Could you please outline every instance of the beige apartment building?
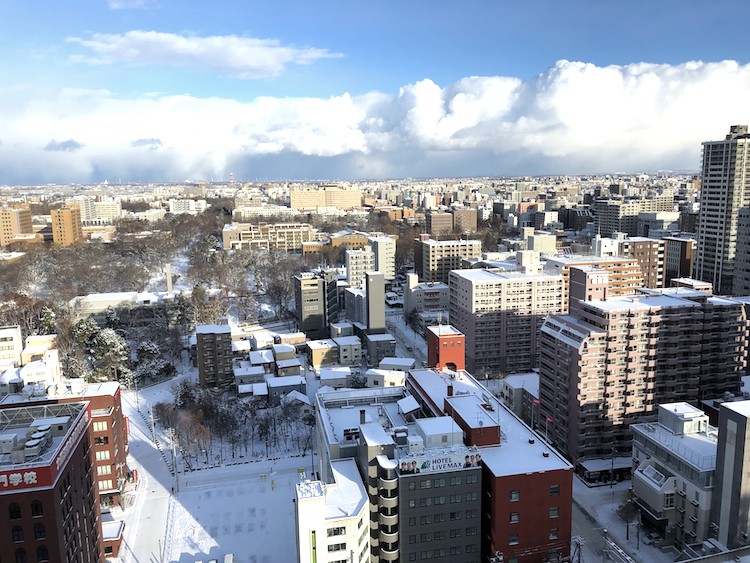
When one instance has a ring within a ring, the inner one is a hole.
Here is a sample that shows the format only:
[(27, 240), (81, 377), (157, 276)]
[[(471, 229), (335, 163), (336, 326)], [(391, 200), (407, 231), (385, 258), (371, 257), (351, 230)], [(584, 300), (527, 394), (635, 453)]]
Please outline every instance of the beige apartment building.
[(253, 248), (267, 250), (278, 248), (289, 251), (301, 251), (303, 244), (315, 240), (316, 231), (310, 224), (283, 223), (273, 224), (261, 223), (257, 224), (237, 223), (233, 222), (224, 226), (222, 233), (223, 249), (246, 249)]
[(562, 275), (565, 283), (565, 290), (563, 304), (563, 312), (568, 313), (570, 268), (592, 266), (603, 268), (609, 274), (609, 286), (608, 293), (611, 297), (635, 294), (637, 289), (643, 287), (643, 278), (638, 261), (633, 258), (625, 257), (568, 256), (547, 259), (544, 268), (545, 273)]
[(31, 211), (27, 208), (2, 208), (0, 211), (0, 246), (6, 247), (11, 240), (16, 236), (22, 234), (30, 234), (33, 232)]
[(290, 191), (290, 209), (315, 209), (321, 207), (344, 209), (360, 208), (362, 205), (362, 196), (361, 192), (358, 188), (350, 187), (328, 186), (313, 187), (293, 187)]
[(576, 463), (594, 459), (607, 459), (621, 455), (629, 456), (632, 449), (632, 433), (629, 426), (645, 416), (655, 415), (658, 404), (722, 397), (725, 392), (737, 393), (742, 384), (746, 361), (748, 323), (742, 303), (684, 288), (649, 290), (628, 297), (608, 297), (607, 292), (607, 273), (600, 269), (576, 270), (583, 279), (571, 285), (571, 315), (551, 315), (541, 329), (540, 390), (540, 421), (550, 417), (549, 437), (554, 445)]
[(486, 269), (460, 270), (450, 272), (450, 319), (453, 326), (465, 335), (465, 356), (467, 370), (473, 373), (517, 373), (529, 371), (538, 365), (540, 329), (548, 315), (561, 313), (563, 309), (564, 282), (562, 276), (542, 273), (538, 253), (526, 251), (517, 253), (518, 271), (514, 272)]
[(80, 208), (76, 205), (65, 206), (51, 211), (51, 216), (53, 236), (53, 241), (55, 245), (64, 246), (70, 246), (84, 238), (82, 226), (81, 213)]
[(656, 289), (665, 287), (665, 275), (666, 241), (659, 239), (655, 239), (640, 237), (634, 237), (619, 241), (619, 255), (635, 258), (640, 267), (643, 278), (643, 286), (647, 288)]
[(638, 236), (638, 214), (643, 213), (672, 212), (674, 207), (674, 199), (672, 195), (660, 195), (651, 198), (626, 200), (622, 199), (599, 199), (594, 201), (595, 225), (596, 232), (603, 237), (612, 237), (614, 233), (621, 232), (633, 236)]
[(448, 283), (450, 270), (462, 269), (462, 261), (471, 258), (479, 258), (481, 254), (481, 240), (461, 240), (439, 241), (432, 240), (428, 234), (424, 234), (415, 240), (415, 271), (424, 282), (435, 282)]
[(453, 230), (453, 217), (451, 214), (443, 212), (432, 212), (425, 215), (425, 227), (428, 233), (432, 236), (437, 236), (450, 234)]

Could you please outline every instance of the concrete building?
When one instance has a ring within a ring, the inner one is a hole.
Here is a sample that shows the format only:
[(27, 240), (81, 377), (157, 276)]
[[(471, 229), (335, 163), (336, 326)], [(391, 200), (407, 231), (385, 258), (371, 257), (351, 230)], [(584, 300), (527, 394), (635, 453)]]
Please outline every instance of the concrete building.
[(508, 408), (514, 413), (526, 424), (531, 427), (535, 427), (538, 421), (539, 401), (539, 374), (535, 372), (527, 373), (512, 374), (503, 378), (500, 397)]
[(413, 311), (418, 313), (428, 311), (448, 311), (450, 304), (450, 292), (448, 284), (431, 282), (419, 283), (417, 274), (406, 274), (406, 281), (404, 289), (404, 315), (408, 315)]
[(430, 212), (425, 215), (425, 228), (430, 235), (435, 237), (450, 234), (453, 230), (453, 217), (451, 214), (443, 212)]
[(368, 271), (366, 274), (366, 291), (367, 313), (367, 328), (368, 334), (381, 334), (385, 333), (385, 294), (384, 277), (381, 272), (376, 272)]
[(595, 199), (593, 206), (595, 217), (595, 232), (604, 237), (610, 237), (619, 232), (625, 233), (631, 236), (638, 236), (638, 216), (642, 213), (672, 212), (674, 207), (674, 199), (672, 195), (660, 195), (645, 199)]
[[(470, 371), (480, 373), (510, 373), (527, 372), (538, 365), (539, 355), (539, 332), (544, 321), (549, 314), (560, 313), (564, 310), (564, 283), (562, 275), (541, 273), (537, 254), (527, 252), (518, 254), (520, 272), (503, 272), (492, 270), (462, 270), (450, 272), (450, 322), (466, 336), (466, 366)], [(527, 271), (524, 260), (529, 262)]]
[(301, 252), (303, 243), (314, 241), (316, 231), (310, 224), (281, 223), (275, 224), (260, 223), (256, 224), (238, 223), (233, 222), (224, 226), (222, 233), (223, 249), (230, 249), (253, 248), (266, 250), (275, 249), (281, 249), (289, 251)]
[(569, 303), (569, 282), (571, 268), (578, 267), (593, 266), (605, 269), (609, 276), (608, 295), (612, 297), (635, 294), (638, 288), (643, 287), (643, 279), (640, 267), (635, 259), (623, 257), (569, 256), (550, 258), (544, 264), (544, 273), (563, 275), (564, 286), (563, 312), (567, 312)]
[[(119, 219), (122, 215), (122, 207), (120, 201), (109, 201), (105, 202), (94, 202), (94, 209), (95, 219), (102, 219), (110, 222)], [(82, 220), (84, 220), (82, 215)]]
[(297, 329), (305, 333), (311, 340), (330, 337), (329, 325), (339, 320), (339, 300), (336, 274), (336, 270), (329, 269), (320, 271), (300, 273), (294, 277), (295, 299), (295, 309)]
[(384, 358), (393, 357), (396, 353), (396, 340), (392, 335), (385, 333), (375, 334), (366, 334), (364, 340), (367, 350), (367, 362), (369, 366), (378, 365)]
[(383, 273), (386, 281), (392, 281), (396, 278), (395, 264), (396, 240), (390, 237), (374, 237), (369, 239), (369, 243), (374, 253), (375, 262), (374, 269)]
[(206, 210), (207, 204), (206, 200), (182, 199), (169, 199), (169, 213), (177, 215), (182, 214), (186, 214), (195, 215)]
[(637, 232), (636, 236), (641, 237), (648, 237), (655, 238), (651, 231), (670, 231), (679, 232), (679, 227), (680, 213), (672, 211), (664, 211), (653, 213), (639, 213), (637, 217)]
[(362, 197), (361, 190), (350, 186), (346, 187), (332, 186), (315, 186), (313, 187), (293, 187), (290, 191), (290, 208), (297, 210), (302, 209), (332, 208), (339, 209), (356, 209), (362, 207)]
[(640, 237), (630, 237), (626, 239), (618, 241), (619, 250), (618, 255), (625, 256), (635, 259), (640, 267), (643, 279), (643, 287), (656, 289), (665, 287), (665, 259), (666, 241), (659, 239), (655, 239)]
[(356, 461), (351, 459), (331, 461), (330, 482), (325, 483), (307, 480), (295, 486), (295, 516), (298, 563), (334, 563), (344, 561), (367, 561), (370, 550), (370, 531), (369, 498), (360, 478)]
[(537, 252), (546, 256), (553, 255), (557, 252), (557, 237), (554, 235), (546, 233), (535, 233), (526, 237), (526, 249), (528, 250)]
[(96, 198), (89, 196), (82, 195), (65, 199), (65, 205), (77, 205), (81, 212), (81, 220), (85, 223), (94, 219), (97, 217), (95, 209)]
[(477, 231), (477, 225), (478, 217), (477, 210), (472, 208), (457, 208), (452, 210), (452, 230), (462, 233), (473, 233)]
[(746, 296), (750, 295), (750, 207), (744, 207), (738, 210), (736, 245), (733, 276), (732, 295), (739, 296)]
[(425, 234), (416, 239), (415, 252), (415, 271), (424, 282), (435, 282), (448, 283), (450, 270), (461, 269), (463, 260), (471, 258), (479, 258), (481, 254), (481, 241), (475, 240), (439, 241), (431, 240), (429, 236)]
[(64, 206), (59, 209), (55, 209), (51, 210), (51, 218), (54, 244), (61, 246), (70, 246), (83, 239), (83, 233), (80, 208), (74, 205), (72, 206)]
[(20, 326), (6, 326), (0, 328), (0, 369), (11, 367), (21, 367), (22, 353), (24, 344)]
[(200, 385), (205, 388), (223, 387), (231, 385), (234, 379), (231, 348), (231, 328), (227, 325), (203, 325), (196, 327), (197, 351), (197, 357)]
[(633, 436), (633, 472), (632, 479), (634, 499), (639, 507), (643, 522), (653, 527), (669, 543), (680, 549), (687, 545), (702, 542), (710, 537), (711, 509), (717, 463), (716, 453), (717, 443), (717, 429), (709, 425), (708, 418), (701, 410), (685, 402), (658, 405), (658, 422), (631, 425)]
[(29, 234), (33, 234), (32, 219), (30, 208), (7, 208), (5, 207), (0, 209), (0, 246), (6, 247), (12, 239), (19, 235)]
[(570, 315), (551, 315), (543, 325), (541, 339), (540, 386), (541, 417), (551, 417), (550, 440), (575, 463), (630, 453), (633, 434), (628, 427), (640, 417), (654, 415), (658, 404), (720, 397), (726, 392), (738, 392), (745, 371), (748, 325), (742, 303), (683, 288), (646, 290), (634, 297), (608, 297), (607, 292), (608, 278), (599, 270), (584, 271), (585, 283), (571, 287)]
[(750, 401), (724, 402), (720, 407), (718, 430), (719, 434), (716, 460), (717, 468), (714, 490), (714, 500), (711, 517), (711, 521), (716, 527), (715, 532), (719, 541), (725, 546), (732, 549), (748, 545), (748, 534), (750, 534), (750, 465), (748, 444), (750, 444)]
[[(665, 270), (664, 283), (664, 287), (671, 287), (671, 281), (675, 278), (687, 278), (692, 275), (694, 258), (697, 246), (697, 242), (694, 238), (680, 237), (663, 237), (665, 244), (665, 259), (664, 264)], [(732, 293), (736, 295), (742, 295), (737, 293)]]
[(698, 243), (693, 277), (713, 283), (714, 291), (718, 294), (730, 294), (733, 286), (735, 257), (738, 232), (739, 209), (750, 206), (750, 136), (747, 125), (736, 125), (731, 127), (728, 135), (721, 141), (709, 141), (703, 143), (702, 181), (700, 195), (699, 223), (697, 237)]
[(29, 405), (0, 408), (0, 526), (5, 536), (0, 543), (0, 560), (17, 562), (34, 561), (94, 563), (104, 563), (104, 548), (100, 510), (97, 500), (97, 486), (90, 439), (92, 420), (91, 405), (87, 401), (62, 404)]
[(369, 246), (359, 250), (346, 250), (345, 256), (345, 260), (347, 271), (347, 282), (351, 288), (359, 288), (364, 280), (366, 272), (376, 271), (375, 262), (375, 254)]
[(537, 211), (535, 214), (535, 222), (534, 227), (538, 230), (543, 230), (551, 223), (558, 223), (558, 211)]

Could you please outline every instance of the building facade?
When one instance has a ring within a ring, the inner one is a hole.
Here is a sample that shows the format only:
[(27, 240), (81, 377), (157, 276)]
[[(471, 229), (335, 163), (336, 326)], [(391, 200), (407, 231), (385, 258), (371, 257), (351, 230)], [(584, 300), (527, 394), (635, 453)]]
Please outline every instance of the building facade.
[(197, 352), (197, 358), (199, 373), (199, 383), (203, 388), (226, 387), (233, 383), (234, 377), (232, 363), (231, 328), (227, 325), (201, 325), (196, 328)]
[(665, 287), (665, 267), (666, 241), (659, 239), (655, 239), (640, 237), (632, 237), (624, 240), (618, 241), (619, 247), (619, 255), (633, 258), (637, 261), (641, 271), (643, 279), (643, 287), (656, 289)]
[(339, 313), (339, 301), (336, 274), (336, 270), (329, 269), (321, 271), (300, 273), (294, 277), (296, 321), (299, 330), (303, 332), (311, 339), (327, 338), (330, 334), (329, 324), (338, 321)]
[(406, 282), (404, 288), (404, 315), (408, 315), (412, 312), (448, 311), (450, 303), (450, 293), (448, 284), (431, 282), (423, 283), (419, 283), (417, 274), (410, 273), (406, 275)]
[(680, 237), (663, 237), (665, 244), (665, 253), (664, 270), (665, 276), (664, 283), (664, 287), (671, 287), (671, 279), (680, 278), (688, 278), (692, 275), (694, 258), (697, 246), (697, 242), (694, 238)]
[(72, 206), (64, 206), (59, 209), (53, 209), (51, 212), (53, 239), (54, 244), (62, 246), (70, 246), (83, 239), (83, 233), (80, 208), (73, 204)]
[(420, 235), (415, 244), (415, 271), (424, 282), (435, 282), (448, 283), (450, 270), (461, 269), (463, 260), (471, 258), (479, 258), (481, 254), (481, 241), (475, 240), (437, 241), (430, 239), (429, 235)]
[(697, 254), (694, 266), (694, 278), (711, 282), (717, 294), (730, 294), (733, 286), (734, 269), (738, 232), (739, 209), (750, 206), (750, 137), (747, 126), (737, 125), (731, 127), (728, 135), (721, 141), (709, 141), (703, 143), (702, 179), (700, 198), (699, 222), (697, 236)]
[(30, 234), (33, 232), (31, 211), (27, 208), (12, 208), (4, 208), (0, 209), (0, 246), (6, 247), (13, 238), (19, 235), (26, 234)]
[(395, 266), (396, 240), (390, 237), (373, 237), (369, 239), (369, 243), (374, 253), (375, 263), (375, 270), (382, 272), (386, 281), (393, 281), (396, 276)]
[[(551, 315), (542, 327), (540, 374), (540, 417), (550, 417), (550, 440), (574, 462), (612, 457), (632, 450), (632, 432), (629, 427), (641, 417), (654, 415), (658, 404), (720, 397), (726, 392), (736, 393), (741, 386), (741, 378), (745, 371), (748, 324), (742, 304), (701, 292), (680, 288), (647, 291), (634, 297), (598, 298), (587, 294), (572, 294), (570, 315)], [(591, 282), (581, 287), (607, 286), (606, 277), (596, 272), (587, 272)]]
[(244, 249), (253, 248), (266, 250), (279, 249), (301, 252), (303, 243), (315, 241), (315, 230), (310, 224), (281, 223), (275, 224), (260, 223), (256, 224), (238, 223), (233, 223), (224, 226), (222, 233), (223, 249)]
[(450, 234), (453, 230), (453, 217), (451, 214), (443, 212), (430, 212), (425, 215), (425, 227), (428, 233), (432, 236), (438, 236)]
[(375, 271), (375, 254), (369, 246), (359, 250), (346, 250), (345, 258), (347, 271), (347, 281), (350, 287), (355, 288), (360, 287), (365, 278), (365, 274), (371, 271)]
[(452, 271), (450, 275), (450, 322), (466, 336), (466, 364), (469, 371), (479, 373), (512, 373), (525, 372), (537, 366), (539, 357), (539, 332), (544, 321), (549, 314), (561, 313), (563, 309), (564, 282), (562, 276), (540, 273), (506, 272), (480, 269)]

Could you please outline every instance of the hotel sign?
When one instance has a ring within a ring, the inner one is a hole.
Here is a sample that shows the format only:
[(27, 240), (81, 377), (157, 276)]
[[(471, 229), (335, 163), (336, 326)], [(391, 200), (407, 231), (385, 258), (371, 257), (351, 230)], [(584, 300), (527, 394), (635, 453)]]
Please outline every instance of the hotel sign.
[(475, 467), (481, 467), (481, 455), (477, 453), (453, 453), (428, 456), (411, 456), (407, 459), (403, 458), (399, 460), (397, 469), (400, 475), (407, 475), (421, 473), (429, 473)]

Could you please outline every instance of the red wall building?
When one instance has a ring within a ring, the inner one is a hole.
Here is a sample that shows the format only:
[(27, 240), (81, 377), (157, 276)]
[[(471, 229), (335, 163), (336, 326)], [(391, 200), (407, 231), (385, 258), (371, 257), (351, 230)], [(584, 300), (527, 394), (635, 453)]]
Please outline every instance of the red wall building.
[(453, 370), (465, 370), (465, 337), (460, 331), (449, 325), (441, 325), (427, 328), (426, 336), (427, 338), (427, 357), (428, 367), (433, 367), (439, 370), (446, 368)]

